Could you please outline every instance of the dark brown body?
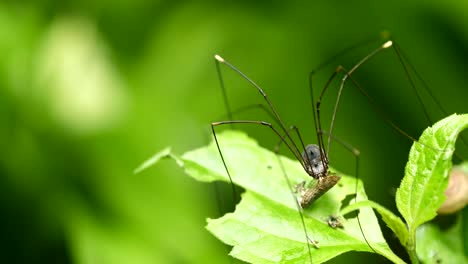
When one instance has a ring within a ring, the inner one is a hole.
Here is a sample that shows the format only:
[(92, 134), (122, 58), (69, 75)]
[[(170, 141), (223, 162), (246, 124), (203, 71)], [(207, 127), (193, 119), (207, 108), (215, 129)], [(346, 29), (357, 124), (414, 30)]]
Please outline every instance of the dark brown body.
[(306, 189), (302, 194), (300, 204), (302, 208), (306, 208), (311, 204), (318, 199), (330, 189), (338, 183), (338, 181), (342, 178), (339, 176), (334, 174), (330, 174), (330, 175), (323, 177), (319, 178), (316, 185), (314, 187)]

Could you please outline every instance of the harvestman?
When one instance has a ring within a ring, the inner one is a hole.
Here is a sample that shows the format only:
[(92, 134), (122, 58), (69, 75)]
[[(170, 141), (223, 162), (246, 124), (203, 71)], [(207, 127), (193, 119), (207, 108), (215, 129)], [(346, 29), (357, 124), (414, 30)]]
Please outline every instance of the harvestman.
[[(405, 59), (419, 80), (423, 81), (424, 87), (437, 104), (443, 109), (428, 88), (422, 79), (398, 48), (394, 44), (393, 40), (389, 40), (363, 58), (353, 67), (348, 71), (340, 65), (327, 81), (321, 92), (318, 100), (314, 103), (312, 81), (314, 75), (324, 64), (309, 74), (309, 86), (316, 134), (318, 144), (305, 145), (298, 128), (294, 125), (287, 129), (275, 108), (262, 88), (242, 72), (219, 55), (215, 55), (215, 59), (218, 75), (229, 120), (225, 121), (213, 122), (211, 128), (220, 157), (227, 174), (231, 182), (233, 195), (235, 196), (235, 191), (231, 176), (216, 135), (215, 127), (232, 124), (247, 124), (267, 127), (279, 137), (280, 141), (274, 152), (278, 154), (280, 144), (284, 144), (299, 162), (307, 174), (316, 180), (316, 185), (307, 189), (304, 181), (294, 188), (300, 193), (300, 199), (296, 199), (295, 191), (286, 174), (283, 173), (298, 210), (307, 242), (309, 258), (312, 264), (311, 244), (318, 248), (317, 242), (309, 237), (305, 224), (302, 210), (306, 208), (337, 184), (341, 177), (335, 174), (331, 174), (328, 169), (330, 144), (332, 139), (336, 141), (350, 151), (356, 158), (355, 174), (358, 178), (359, 151), (347, 144), (334, 137), (333, 132), (334, 124), (342, 92), (347, 81), (350, 80), (353, 86), (359, 90), (369, 101), (374, 108), (392, 128), (413, 141), (418, 142), (387, 118), (374, 103), (372, 98), (365, 91), (351, 76), (356, 70), (378, 53), (388, 48), (393, 47), (409, 81), (418, 98), (419, 102), (423, 107), (426, 118), (430, 119), (420, 96), (404, 62)], [(280, 128), (278, 129), (270, 122), (255, 120), (233, 120), (233, 115), (228, 102), (220, 67), (222, 63), (239, 75), (249, 83), (260, 93), (267, 104), (267, 108), (261, 104), (257, 105), (269, 114)], [(344, 74), (338, 92), (328, 133), (321, 128), (320, 114), (320, 105), (327, 89), (339, 73)], [(295, 133), (300, 143), (299, 147), (292, 138), (291, 131)], [(327, 146), (326, 148), (323, 139), (323, 133), (328, 136)], [(362, 233), (364, 239), (370, 248), (375, 251), (367, 240), (366, 236)], [(356, 194), (354, 199), (357, 199), (357, 188), (358, 182), (356, 178)], [(359, 226), (362, 229), (358, 213), (357, 218)]]

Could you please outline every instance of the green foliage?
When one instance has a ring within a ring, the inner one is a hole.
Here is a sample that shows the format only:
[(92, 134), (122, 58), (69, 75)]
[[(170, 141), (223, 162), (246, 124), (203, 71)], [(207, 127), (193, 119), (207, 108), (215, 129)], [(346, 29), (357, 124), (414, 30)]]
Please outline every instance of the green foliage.
[(396, 198), (396, 202), (398, 209), (406, 221), (408, 228), (409, 235), (407, 243), (403, 244), (407, 249), (414, 263), (417, 258), (415, 251), (415, 247), (416, 243), (415, 238), (416, 229), (422, 224), (434, 218), (437, 214), (437, 210), (442, 204), (445, 198), (444, 193), (448, 183), (449, 172), (452, 166), (452, 156), (455, 149), (455, 143), (459, 133), (468, 126), (468, 114), (462, 115), (458, 115), (454, 114), (438, 122), (424, 131), (418, 142), (414, 143), (410, 151), (409, 158), (405, 171), (405, 175), (400, 186), (397, 191)]
[(347, 214), (347, 213), (362, 207), (370, 207), (376, 210), (381, 216), (383, 220), (386, 224), (396, 235), (399, 239), (401, 244), (404, 245), (406, 244), (408, 237), (408, 231), (406, 226), (400, 218), (390, 211), (384, 207), (372, 201), (368, 200), (369, 201), (362, 201), (351, 205), (342, 210), (340, 214)]
[[(360, 208), (360, 219), (367, 240), (375, 251), (396, 263), (404, 263), (389, 248), (382, 235), (374, 214), (370, 208), (375, 209), (407, 249), (412, 262), (437, 258), (448, 259), (451, 253), (455, 254), (454, 259), (465, 260), (458, 226), (445, 233), (428, 224), (418, 231), (418, 238), (422, 243), (417, 247), (421, 256), (416, 256), (416, 230), (421, 224), (434, 218), (438, 209), (443, 201), (456, 140), (459, 133), (468, 126), (468, 114), (462, 115), (455, 114), (440, 121), (423, 132), (418, 142), (414, 142), (406, 168), (406, 173), (398, 190), (396, 199), (398, 208), (406, 221), (406, 226), (400, 218), (382, 206), (367, 199), (361, 181), (358, 185), (357, 203), (352, 203), (340, 211), (346, 195), (353, 194), (355, 178), (343, 175), (339, 184), (331, 190), (304, 212), (307, 231), (310, 237), (320, 243), (321, 249), (312, 248), (312, 258), (314, 262), (320, 263), (351, 250), (372, 252), (361, 233), (357, 219), (348, 219), (344, 224), (344, 229), (332, 229), (325, 221), (329, 216), (346, 214)], [(308, 247), (297, 209), (296, 197), (291, 195), (285, 176), (293, 183), (299, 183), (308, 178), (299, 163), (277, 155), (259, 146), (254, 140), (239, 132), (227, 131), (217, 136), (233, 182), (246, 190), (234, 213), (227, 214), (220, 218), (208, 221), (207, 229), (226, 244), (233, 246), (232, 256), (251, 263), (303, 263), (309, 261)], [(183, 167), (188, 175), (199, 181), (211, 182), (219, 180), (229, 182), (229, 178), (222, 164), (216, 145), (213, 141), (209, 146), (187, 152), (179, 158), (167, 148), (142, 164), (138, 170), (144, 169), (159, 161), (162, 157), (169, 156), (176, 160), (179, 165)], [(455, 235), (457, 239), (443, 242)]]
[[(303, 263), (309, 261), (308, 248), (296, 203), (291, 194), (278, 161), (278, 156), (263, 148), (243, 133), (231, 131), (227, 131), (218, 135), (220, 144), (234, 183), (242, 187), (246, 190), (234, 213), (226, 215), (218, 219), (208, 221), (207, 229), (225, 243), (233, 246), (232, 256), (253, 263)], [(360, 229), (356, 218), (345, 220), (343, 229), (333, 229), (326, 223), (329, 216), (338, 215), (343, 201), (347, 196), (355, 193), (356, 178), (344, 175), (338, 185), (331, 190), (304, 212), (307, 231), (310, 237), (319, 243), (320, 249), (311, 248), (313, 263), (321, 263), (348, 251), (360, 251), (373, 252), (366, 243)], [(229, 180), (214, 142), (208, 146), (188, 152), (179, 158), (165, 149), (144, 163), (145, 168), (166, 155), (176, 159), (188, 175), (200, 181), (210, 182), (219, 180), (228, 182)], [(361, 209), (360, 218), (367, 239), (375, 251), (398, 264), (403, 262), (390, 250), (382, 235), (375, 215), (369, 208)], [(311, 179), (297, 162), (284, 157), (280, 157), (286, 173), (293, 185)], [(358, 184), (358, 201), (367, 199), (361, 182)]]
[(464, 253), (464, 246), (467, 242), (463, 239), (462, 232), (462, 217), (457, 217), (459, 218), (456, 224), (448, 230), (442, 230), (436, 225), (429, 223), (425, 224), (418, 229), (416, 234), (417, 244), (416, 249), (418, 257), (425, 263), (444, 263), (446, 259), (451, 263), (468, 263), (468, 258)]
[(409, 158), (405, 171), (405, 175), (400, 186), (397, 191), (396, 198), (397, 207), (407, 222), (410, 232), (414, 232), (418, 226), (434, 218), (437, 210), (443, 202), (445, 198), (443, 194), (447, 186), (449, 172), (452, 166), (452, 156), (455, 149), (455, 143), (459, 133), (468, 126), (468, 115), (457, 115), (455, 114), (440, 121), (433, 126), (425, 130), (418, 141), (414, 143), (410, 151)]
[[(447, 251), (454, 251), (458, 255), (454, 258), (464, 258), (463, 247), (459, 244), (455, 247), (451, 244), (446, 244), (442, 248), (434, 247), (440, 243), (431, 243), (427, 242), (438, 236), (442, 239), (444, 234), (434, 226), (430, 225), (423, 227), (423, 231), (418, 232), (418, 237), (424, 245), (430, 246), (430, 250), (416, 243), (416, 229), (422, 224), (433, 219), (437, 215), (437, 211), (445, 199), (444, 192), (448, 183), (449, 172), (452, 167), (452, 158), (455, 148), (455, 143), (460, 132), (468, 126), (468, 114), (460, 115), (454, 114), (438, 122), (424, 131), (418, 142), (414, 142), (409, 155), (409, 160), (406, 166), (405, 175), (400, 186), (397, 191), (396, 198), (397, 207), (406, 221), (406, 227), (400, 218), (378, 204), (368, 201), (353, 205), (352, 208), (359, 208), (363, 206), (371, 206), (379, 212), (386, 223), (398, 237), (402, 245), (406, 247), (412, 262), (418, 262), (420, 258), (425, 260), (429, 258), (454, 259), (448, 257)], [(418, 245), (418, 252), (424, 252), (423, 256), (416, 255), (416, 245)], [(441, 251), (440, 255), (436, 256), (434, 252)], [(461, 238), (461, 233), (456, 236)]]
[[(0, 220), (2, 263), (138, 263), (228, 263), (225, 247), (202, 227), (206, 215), (215, 215), (217, 208), (210, 185), (199, 184), (183, 176), (183, 172), (171, 162), (161, 163), (137, 176), (131, 174), (136, 165), (155, 151), (170, 144), (174, 150), (192, 149), (206, 143), (209, 136), (208, 123), (225, 112), (213, 63), (213, 54), (217, 53), (229, 59), (265, 88), (286, 123), (298, 125), (308, 142), (314, 138), (307, 88), (307, 74), (316, 66), (348, 46), (389, 30), (449, 113), (466, 111), (466, 71), (468, 62), (463, 55), (468, 42), (467, 1), (362, 1), (358, 4), (348, 1), (166, 1), (136, 0), (104, 1), (0, 1), (0, 143), (1, 147), (0, 208), (2, 215)], [(389, 189), (398, 186), (410, 143), (385, 126), (361, 95), (345, 88), (334, 133), (361, 150), (360, 176), (365, 179), (366, 193), (378, 202), (389, 198)], [(392, 52), (379, 56), (354, 73), (355, 77), (399, 126), (415, 135), (428, 125)], [(226, 74), (226, 88), (233, 108), (260, 103), (261, 98), (237, 76)], [(349, 68), (373, 48), (373, 44), (364, 46), (335, 61), (316, 77), (318, 89), (339, 64)], [(350, 172), (355, 160), (338, 147), (331, 150), (333, 167)], [(331, 86), (322, 103), (323, 127), (328, 128), (331, 106), (336, 89)], [(246, 132), (265, 146), (273, 146), (278, 140), (254, 127)], [(361, 254), (348, 254), (334, 260), (346, 263), (362, 263)], [(246, 118), (265, 119), (264, 113), (249, 113)], [(428, 104), (431, 118), (438, 118), (439, 114)], [(380, 256), (368, 254), (369, 259)]]

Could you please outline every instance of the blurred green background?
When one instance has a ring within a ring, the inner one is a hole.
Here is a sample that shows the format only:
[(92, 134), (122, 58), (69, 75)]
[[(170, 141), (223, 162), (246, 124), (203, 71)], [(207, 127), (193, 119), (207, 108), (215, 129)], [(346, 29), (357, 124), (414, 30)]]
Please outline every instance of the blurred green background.
[[(206, 218), (219, 216), (212, 185), (198, 183), (185, 176), (173, 162), (163, 162), (139, 175), (132, 175), (133, 169), (154, 153), (168, 145), (181, 152), (206, 144), (210, 138), (209, 123), (222, 119), (225, 112), (212, 55), (219, 53), (263, 86), (286, 123), (298, 125), (308, 141), (315, 142), (307, 86), (307, 73), (322, 62), (350, 45), (377, 35), (384, 30), (390, 31), (448, 112), (466, 112), (468, 55), (468, 5), (462, 1), (273, 1), (151, 1), (147, 0), (91, 1), (1, 1), (0, 6), (0, 142), (1, 146), (0, 209), (0, 262), (5, 263), (229, 263), (228, 250), (203, 228)], [(350, 87), (345, 90), (336, 123), (335, 135), (361, 150), (361, 176), (371, 198), (394, 210), (394, 192), (400, 181), (411, 141), (392, 130), (378, 117), (366, 99)], [(415, 138), (429, 125), (392, 50), (381, 54), (356, 72), (355, 79), (365, 87), (391, 119)], [(261, 97), (239, 77), (224, 69), (226, 85), (233, 108), (261, 102)], [(337, 60), (317, 76), (317, 86), (322, 86), (324, 81), (339, 64), (349, 68), (361, 58), (379, 45), (378, 41), (359, 48)], [(352, 174), (354, 161), (351, 154), (333, 144), (330, 158), (331, 166)], [(262, 128), (246, 129), (267, 148), (272, 148), (278, 139)], [(324, 126), (328, 126), (336, 83), (324, 102), (323, 112)], [(335, 260), (350, 264), (350, 255), (381, 263), (382, 258), (355, 252)], [(252, 110), (237, 118), (266, 119), (264, 114)], [(425, 100), (434, 120), (442, 118), (426, 95)], [(397, 240), (390, 235), (386, 237), (398, 251)]]

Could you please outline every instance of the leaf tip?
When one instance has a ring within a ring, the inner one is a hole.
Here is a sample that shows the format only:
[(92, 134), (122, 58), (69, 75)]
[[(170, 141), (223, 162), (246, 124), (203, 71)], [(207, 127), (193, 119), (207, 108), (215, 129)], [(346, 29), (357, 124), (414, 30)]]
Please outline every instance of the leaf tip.
[(158, 152), (148, 159), (141, 164), (135, 169), (134, 168), (133, 174), (138, 174), (147, 169), (155, 164), (161, 159), (166, 157), (171, 156), (171, 147), (167, 147), (162, 150)]

